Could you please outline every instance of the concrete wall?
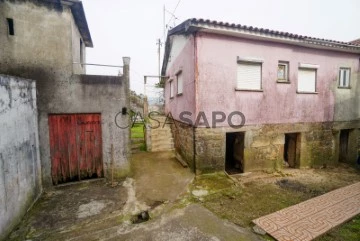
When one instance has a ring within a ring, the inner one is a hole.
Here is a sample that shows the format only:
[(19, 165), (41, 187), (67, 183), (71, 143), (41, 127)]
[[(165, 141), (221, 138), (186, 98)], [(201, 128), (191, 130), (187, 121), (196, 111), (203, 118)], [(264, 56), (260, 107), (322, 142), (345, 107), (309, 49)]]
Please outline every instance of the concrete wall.
[[(246, 116), (246, 125), (257, 124), (266, 124), (306, 122), (308, 123), (334, 121), (335, 88), (337, 88), (339, 68), (345, 66), (351, 67), (354, 78), (359, 69), (359, 54), (349, 54), (332, 51), (320, 50), (290, 45), (237, 38), (211, 34), (202, 33), (196, 39), (197, 45), (198, 67), (199, 75), (197, 81), (198, 104), (200, 110), (204, 110), (211, 123), (211, 112), (215, 110), (223, 111), (227, 114), (235, 110), (240, 111)], [(263, 60), (262, 69), (262, 92), (248, 91), (236, 91), (237, 67), (237, 56), (245, 58), (255, 58)], [(297, 94), (297, 87), (298, 69), (299, 63), (318, 64), (316, 89), (319, 94)], [(278, 61), (289, 61), (289, 74), (290, 84), (277, 83), (277, 71)], [(349, 105), (355, 108), (355, 102), (353, 101)], [(226, 121), (222, 126), (228, 126)], [(355, 117), (352, 113), (349, 118)]]
[[(0, 1), (0, 15), (4, 17), (0, 20), (0, 47), (2, 51), (0, 58), (1, 63), (0, 72), (37, 80), (50, 81), (60, 75), (71, 76), (73, 69), (72, 63), (73, 59), (72, 52), (72, 25), (73, 20), (70, 8), (48, 4), (32, 1)], [(15, 35), (11, 36), (7, 34), (8, 30), (7, 23), (5, 18), (14, 18), (14, 23)], [(42, 75), (45, 69), (52, 77)]]
[(353, 66), (349, 66), (345, 64), (342, 65), (345, 67), (351, 67), (351, 71), (350, 88), (346, 89), (342, 88), (335, 88), (335, 107), (334, 120), (340, 122), (338, 121), (343, 121), (360, 120), (360, 63), (359, 56), (358, 63)]
[(0, 179), (0, 240), (3, 240), (7, 235), (21, 220), (23, 216), (41, 193), (41, 175), (39, 151), (38, 130), (36, 99), (36, 89), (34, 81), (4, 75), (0, 75)]
[[(82, 63), (80, 62), (86, 63), (86, 49), (84, 41), (83, 41), (78, 28), (72, 15), (71, 17), (71, 21), (72, 41), (72, 59), (74, 63)], [(73, 64), (73, 73), (76, 74), (85, 74), (86, 72), (86, 65), (77, 64)], [(82, 47), (80, 44), (80, 39), (82, 42)]]
[(118, 115), (115, 123), (115, 117), (124, 107), (129, 110), (130, 106), (129, 99), (129, 76), (128, 72), (129, 66), (124, 66), (124, 72), (123, 76), (106, 76), (74, 75), (69, 80), (49, 82), (41, 82), (41, 88), (42, 92), (40, 95), (43, 102), (41, 111), (39, 115), (40, 145), (44, 185), (48, 186), (52, 186), (51, 173), (51, 159), (49, 145), (49, 139), (48, 114), (101, 113), (102, 121), (103, 159), (104, 163), (105, 177), (110, 178), (111, 158), (111, 144), (114, 144), (114, 177), (118, 178), (126, 176), (130, 170), (130, 166), (128, 161), (130, 158), (129, 144), (130, 136), (130, 128), (121, 129), (117, 126), (124, 127), (129, 126), (130, 120), (130, 115)]
[[(129, 64), (125, 65), (122, 77), (91, 76), (75, 75), (85, 73), (85, 69), (72, 63), (80, 61), (80, 35), (70, 8), (64, 5), (44, 3), (40, 1), (0, 1), (0, 15), (6, 18), (14, 18), (15, 36), (7, 36), (7, 26), (6, 21), (0, 20), (0, 49), (4, 50), (0, 56), (0, 73), (18, 76), (36, 80), (37, 86), (37, 102), (39, 117), (39, 133), (41, 162), (43, 174), (42, 179), (44, 187), (52, 187), (51, 172), (51, 162), (49, 146), (48, 114), (102, 113), (103, 155), (105, 175), (109, 178), (110, 147), (114, 143), (115, 178), (125, 176), (129, 173), (129, 166), (128, 162), (130, 153), (128, 149), (129, 137), (129, 129), (121, 129), (115, 126), (115, 115), (124, 107), (129, 108)], [(128, 116), (119, 116), (119, 125), (127, 126), (129, 121)]]

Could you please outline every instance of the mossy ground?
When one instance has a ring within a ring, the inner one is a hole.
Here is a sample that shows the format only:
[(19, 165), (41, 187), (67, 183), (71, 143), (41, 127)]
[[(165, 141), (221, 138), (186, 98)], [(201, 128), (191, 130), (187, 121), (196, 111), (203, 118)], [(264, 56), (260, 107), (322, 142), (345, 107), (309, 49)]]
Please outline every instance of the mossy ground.
[[(228, 220), (242, 227), (250, 229), (253, 225), (251, 221), (256, 218), (263, 216), (333, 190), (350, 184), (355, 182), (360, 181), (360, 172), (349, 166), (343, 165), (337, 168), (325, 169), (299, 170), (270, 173), (262, 173), (246, 176), (236, 177), (234, 181), (224, 174), (220, 173), (209, 175), (198, 176), (191, 185), (190, 190), (199, 189), (204, 189), (208, 191), (209, 195), (199, 198), (193, 196), (189, 197), (190, 200), (201, 204), (220, 217)], [(317, 238), (320, 240), (360, 240), (360, 215), (352, 220), (331, 231), (323, 237)], [(264, 236), (265, 239), (272, 240), (270, 236)], [(258, 174), (259, 178), (255, 178)]]

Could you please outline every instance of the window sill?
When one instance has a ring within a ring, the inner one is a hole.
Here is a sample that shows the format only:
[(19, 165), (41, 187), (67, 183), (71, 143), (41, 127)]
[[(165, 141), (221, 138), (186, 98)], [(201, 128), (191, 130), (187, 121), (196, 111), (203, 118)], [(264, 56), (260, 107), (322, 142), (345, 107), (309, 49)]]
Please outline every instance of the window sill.
[(245, 89), (235, 88), (235, 91), (240, 91), (255, 92), (263, 92), (263, 89)]
[(300, 91), (295, 92), (298, 94), (318, 94), (318, 92), (308, 92)]
[(170, 97), (170, 99), (174, 99), (174, 97)]
[(342, 87), (338, 86), (338, 89), (351, 89), (351, 87)]
[(184, 94), (182, 93), (178, 93), (177, 96), (182, 96)]
[(276, 83), (285, 84), (289, 84), (292, 83), (288, 80), (277, 80)]

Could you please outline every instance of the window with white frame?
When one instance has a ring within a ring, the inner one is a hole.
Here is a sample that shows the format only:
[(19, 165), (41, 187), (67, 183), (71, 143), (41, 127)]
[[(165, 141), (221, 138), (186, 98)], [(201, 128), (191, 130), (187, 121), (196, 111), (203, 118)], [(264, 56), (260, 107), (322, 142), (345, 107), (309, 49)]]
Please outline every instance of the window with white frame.
[(316, 93), (317, 70), (318, 66), (317, 65), (305, 64), (300, 64), (298, 71), (298, 77), (297, 90), (298, 92), (309, 93)]
[(173, 83), (174, 85), (172, 78), (170, 81), (169, 79), (169, 84), (170, 98), (173, 98), (174, 96), (174, 88)]
[(350, 86), (350, 72), (351, 72), (350, 68), (340, 68), (339, 73), (339, 88), (349, 88)]
[(177, 84), (177, 95), (179, 95), (183, 94), (183, 80), (182, 73), (181, 71), (176, 74)]
[(262, 67), (262, 63), (260, 62), (238, 61), (237, 72), (237, 88), (235, 89), (244, 90), (261, 90)]
[(289, 63), (284, 61), (279, 61), (278, 66), (277, 74), (277, 78), (278, 82), (288, 82), (289, 80), (288, 76), (289, 74)]

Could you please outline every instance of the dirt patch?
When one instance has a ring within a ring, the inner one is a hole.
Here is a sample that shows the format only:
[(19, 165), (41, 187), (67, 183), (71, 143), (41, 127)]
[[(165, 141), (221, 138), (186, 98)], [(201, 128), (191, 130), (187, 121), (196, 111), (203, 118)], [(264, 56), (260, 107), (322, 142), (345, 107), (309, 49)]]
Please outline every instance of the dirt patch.
[(284, 189), (291, 190), (291, 191), (300, 192), (305, 194), (309, 194), (311, 196), (317, 196), (327, 193), (323, 190), (319, 190), (313, 189), (310, 187), (296, 180), (282, 179), (275, 182), (278, 186)]

